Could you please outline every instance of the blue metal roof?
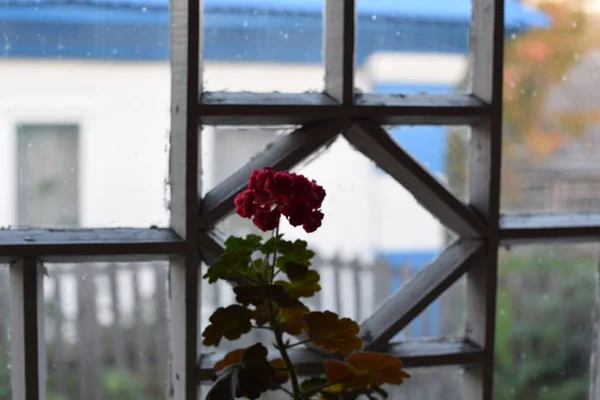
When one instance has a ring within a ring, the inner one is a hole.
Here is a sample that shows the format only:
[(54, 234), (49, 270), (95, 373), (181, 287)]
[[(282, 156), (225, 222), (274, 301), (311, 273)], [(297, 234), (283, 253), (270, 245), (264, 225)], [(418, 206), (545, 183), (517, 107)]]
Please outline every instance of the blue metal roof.
[[(376, 0), (366, 1), (357, 0), (357, 8), (359, 15), (375, 15), (379, 17), (395, 17), (432, 19), (442, 21), (456, 21), (469, 22), (471, 17), (472, 0), (429, 0), (425, 2), (410, 0)], [(206, 12), (217, 11), (239, 11), (279, 13), (299, 13), (322, 14), (324, 6), (324, 0), (204, 0), (204, 7)], [(169, 4), (168, 0), (1, 0), (0, 7), (23, 6), (45, 7), (75, 5), (101, 8), (106, 7), (142, 9), (147, 11), (164, 9), (168, 9)], [(521, 27), (544, 26), (548, 25), (549, 21), (546, 15), (516, 0), (506, 0), (505, 11), (505, 21), (508, 28)], [(82, 12), (81, 18), (85, 18)]]
[[(0, 57), (51, 57), (109, 59), (169, 59), (169, 6), (168, 0), (0, 0)], [(323, 0), (204, 0), (205, 12), (203, 36), (205, 60), (221, 60), (301, 62), (322, 62)], [(359, 0), (356, 51), (358, 64), (363, 63), (373, 53), (379, 51), (433, 52), (465, 54), (468, 50), (468, 35), (470, 26), (471, 0), (429, 0), (422, 2), (411, 0)], [(512, 0), (506, 0), (507, 34), (534, 26), (547, 26), (549, 22), (546, 16)]]

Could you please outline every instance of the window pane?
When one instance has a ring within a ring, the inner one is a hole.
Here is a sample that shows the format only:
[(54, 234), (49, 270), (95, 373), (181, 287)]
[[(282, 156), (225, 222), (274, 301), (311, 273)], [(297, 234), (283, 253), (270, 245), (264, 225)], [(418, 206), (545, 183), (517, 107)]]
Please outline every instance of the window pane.
[(410, 368), (406, 370), (411, 376), (402, 386), (392, 386), (384, 385), (384, 387), (389, 393), (389, 398), (396, 400), (436, 400), (440, 399), (449, 400), (463, 400), (465, 396), (463, 382), (464, 370), (462, 367), (450, 366), (445, 367)]
[[(419, 2), (381, 0), (357, 0), (357, 34), (356, 49), (357, 87), (363, 91), (374, 92), (389, 92), (411, 94), (424, 92), (433, 94), (466, 91), (469, 82), (468, 65), (468, 46), (472, 15), (472, 0), (443, 1), (439, 0), (427, 0)], [(547, 24), (545, 16), (516, 0), (506, 0), (505, 22), (507, 35), (512, 34)]]
[(438, 126), (430, 125), (408, 126), (398, 126), (386, 127), (387, 131), (395, 142), (444, 186), (460, 199), (466, 201), (468, 188), (467, 164), (469, 151), (470, 129), (465, 126)]
[[(402, 287), (405, 282), (439, 254), (450, 240), (450, 233), (430, 214), (417, 203), (413, 196), (389, 176), (380, 172), (372, 162), (352, 148), (345, 139), (339, 138), (329, 147), (294, 169), (323, 186), (328, 193), (322, 208), (324, 215), (323, 226), (313, 233), (307, 234), (300, 228), (293, 228), (286, 222), (282, 222), (280, 230), (290, 239), (300, 238), (306, 240), (319, 257), (313, 263), (321, 277), (322, 292), (305, 302), (313, 309), (327, 309), (361, 321), (371, 314), (377, 306)], [(437, 301), (431, 305), (425, 315), (416, 319), (402, 337), (436, 336), (462, 333), (462, 298), (464, 294), (463, 284), (445, 295), (448, 301)], [(228, 235), (263, 234), (250, 221), (233, 214), (218, 225)], [(213, 304), (224, 301), (224, 297), (214, 296)], [(224, 293), (230, 293), (231, 289), (225, 285), (220, 290)], [(448, 323), (447, 318), (453, 318), (455, 323)], [(208, 296), (212, 289), (204, 289)], [(232, 295), (226, 300), (234, 301)]]
[(467, 73), (468, 60), (467, 56), (471, 14), (471, 0), (459, 0), (448, 2), (433, 0), (414, 2), (379, 0), (357, 0), (356, 75), (357, 86), (363, 91), (374, 92), (411, 94), (420, 92), (445, 93), (464, 89)]
[(230, 126), (204, 126), (202, 132), (202, 190), (205, 194), (243, 166), (255, 156), (259, 154), (280, 136), (288, 134), (298, 128), (297, 126), (254, 126), (250, 127)]
[(204, 64), (204, 89), (208, 91), (240, 91), (269, 92), (275, 91), (290, 92), (303, 92), (309, 90), (322, 90), (324, 86), (324, 72), (322, 50), (324, 0), (298, 1), (253, 0), (209, 0), (204, 2), (203, 38)]
[(500, 264), (496, 321), (495, 382), (495, 399), (552, 399), (556, 398), (573, 399), (588, 399), (590, 379), (590, 356), (592, 352), (593, 334), (592, 318), (595, 302), (599, 245), (558, 245), (554, 244), (512, 247), (510, 251), (505, 250), (500, 253)]
[(0, 198), (0, 226), (61, 228), (130, 226), (134, 227), (167, 226), (169, 221), (165, 200), (167, 169), (167, 145), (170, 123), (169, 6), (167, 1), (151, 2), (101, 0), (83, 3), (10, 1), (0, 4), (0, 29), (3, 33), (0, 48), (0, 88), (11, 96), (0, 97), (0, 184), (3, 189)]
[(600, 63), (594, 37), (599, 32), (595, 13), (585, 11), (581, 5), (585, 2), (544, 2), (540, 6), (553, 21), (547, 29), (539, 29), (512, 35), (506, 46), (505, 68), (504, 131), (502, 193), (502, 207), (505, 212), (557, 213), (564, 212), (600, 212), (600, 181), (597, 174), (600, 170), (596, 155), (600, 144), (599, 123), (597, 110), (599, 106), (597, 73)]
[(0, 400), (11, 400), (11, 381), (10, 358), (10, 324), (11, 320), (10, 303), (10, 295), (9, 270), (8, 265), (0, 264)]
[(46, 304), (46, 339), (48, 363), (48, 393), (62, 399), (163, 399), (166, 393), (169, 361), (167, 291), (167, 262), (145, 263), (47, 264), (49, 277), (45, 278), (44, 293)]

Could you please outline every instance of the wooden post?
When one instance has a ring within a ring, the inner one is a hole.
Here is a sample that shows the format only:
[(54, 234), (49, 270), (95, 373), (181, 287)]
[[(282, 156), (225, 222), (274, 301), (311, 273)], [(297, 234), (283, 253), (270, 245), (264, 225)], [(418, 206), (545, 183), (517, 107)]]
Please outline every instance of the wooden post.
[(157, 368), (160, 379), (166, 383), (168, 379), (169, 352), (168, 347), (169, 343), (168, 339), (168, 316), (167, 293), (167, 271), (163, 263), (154, 263), (155, 288), (156, 320), (154, 331), (154, 335), (156, 350), (156, 358)]
[(53, 356), (55, 357), (53, 365), (53, 375), (55, 383), (55, 389), (61, 394), (66, 395), (67, 388), (65, 379), (67, 371), (66, 364), (68, 358), (63, 355), (66, 349), (63, 345), (64, 326), (64, 313), (62, 300), (61, 285), (62, 281), (61, 276), (64, 269), (56, 268), (52, 277), (55, 287), (53, 303), (53, 311), (55, 312), (53, 316), (55, 328), (53, 344)]
[(80, 393), (80, 398), (88, 400), (102, 400), (101, 383), (101, 353), (99, 335), (99, 327), (97, 321), (96, 292), (93, 267), (81, 264), (76, 266), (78, 309), (78, 331), (80, 355), (79, 359)]
[(590, 375), (591, 379), (589, 397), (590, 400), (595, 400), (599, 398), (600, 394), (600, 317), (600, 255), (597, 262), (596, 285), (596, 294), (593, 314), (592, 325), (594, 330), (592, 348), (592, 353), (590, 361)]
[(109, 286), (113, 319), (112, 328), (112, 337), (113, 351), (115, 355), (115, 362), (117, 369), (124, 370), (129, 367), (128, 365), (124, 340), (124, 328), (122, 324), (122, 316), (120, 306), (117, 275), (117, 266), (114, 264), (110, 264), (107, 269), (109, 282)]
[(10, 267), (11, 305), (11, 384), (13, 400), (44, 400), (46, 396), (46, 351), (44, 329), (43, 268), (39, 260), (34, 257), (24, 257)]
[(149, 370), (147, 338), (147, 332), (148, 330), (143, 317), (144, 304), (145, 304), (141, 297), (139, 278), (140, 270), (140, 264), (134, 264), (131, 269), (132, 273), (133, 308), (134, 326), (134, 334), (135, 336), (133, 342), (134, 351), (135, 366), (136, 371), (142, 376), (147, 377)]

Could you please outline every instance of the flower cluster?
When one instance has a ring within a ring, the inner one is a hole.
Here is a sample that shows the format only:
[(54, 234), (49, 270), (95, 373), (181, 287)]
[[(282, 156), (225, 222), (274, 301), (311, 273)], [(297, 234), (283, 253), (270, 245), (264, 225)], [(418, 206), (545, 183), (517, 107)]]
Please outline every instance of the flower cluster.
[(277, 171), (268, 167), (261, 171), (255, 170), (251, 173), (248, 187), (236, 196), (235, 203), (237, 214), (244, 218), (250, 218), (257, 227), (263, 231), (273, 230), (278, 226), (281, 215), (285, 216), (292, 226), (303, 226), (304, 230), (309, 233), (314, 231), (321, 226), (323, 215), (320, 209), (325, 196), (325, 190), (314, 181), (309, 180), (305, 176), (285, 171)]

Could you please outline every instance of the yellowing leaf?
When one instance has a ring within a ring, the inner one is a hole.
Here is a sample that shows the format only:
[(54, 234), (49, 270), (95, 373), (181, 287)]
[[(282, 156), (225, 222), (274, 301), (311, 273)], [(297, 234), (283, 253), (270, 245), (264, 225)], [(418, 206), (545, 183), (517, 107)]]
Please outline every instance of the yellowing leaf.
[[(274, 381), (276, 373), (275, 367), (267, 360), (267, 350), (260, 342), (245, 349), (241, 349), (235, 350), (227, 354), (224, 359), (216, 363), (214, 367), (215, 371), (222, 371), (214, 386), (209, 392), (207, 399), (214, 400), (224, 400), (223, 395), (230, 390), (230, 386), (234, 388), (236, 397), (245, 397), (251, 399), (255, 399), (259, 398), (261, 394), (269, 390)], [(215, 386), (219, 383), (219, 387)]]
[(285, 383), (286, 383), (289, 378), (289, 374), (286, 368), (285, 362), (281, 359), (275, 359), (270, 362), (271, 366), (275, 369), (275, 373), (271, 380), (271, 389), (276, 389)]
[(320, 377), (313, 377), (303, 381), (300, 386), (301, 392), (305, 394), (310, 393), (312, 399), (312, 394), (321, 393), (320, 399), (325, 399), (331, 397), (336, 399), (340, 396), (336, 395), (331, 396), (332, 393), (337, 393), (342, 392), (344, 388), (341, 384), (335, 384), (330, 386), (324, 387), (328, 383), (327, 379)]
[(294, 298), (307, 297), (312, 297), (316, 292), (321, 290), (321, 286), (319, 284), (320, 277), (317, 271), (310, 270), (307, 266), (295, 263), (289, 263), (286, 269), (286, 273), (290, 281), (289, 282), (280, 280), (275, 282), (275, 283), (283, 286), (288, 294)]
[(289, 308), (281, 308), (278, 318), (284, 331), (292, 335), (298, 335), (306, 328), (306, 324), (303, 318), (305, 314), (309, 312), (309, 309), (303, 305), (298, 305), (300, 306)]
[(216, 373), (220, 371), (228, 366), (241, 363), (243, 356), (247, 349), (237, 349), (227, 353), (224, 358), (216, 363), (213, 368)]
[(344, 362), (336, 360), (324, 360), (325, 374), (329, 382), (341, 382), (344, 387), (349, 389), (370, 386), (378, 386), (384, 384), (392, 384), (399, 385), (403, 383), (410, 375), (404, 371), (402, 362), (398, 359), (387, 354), (366, 352), (357, 352), (347, 357)]
[(206, 327), (203, 333), (203, 344), (207, 346), (218, 346), (222, 338), (224, 337), (230, 340), (238, 339), (243, 334), (251, 331), (251, 323), (252, 311), (240, 305), (231, 305), (226, 308), (219, 307), (208, 320), (212, 323)]
[(361, 348), (362, 344), (362, 339), (358, 337), (359, 327), (357, 323), (348, 318), (340, 318), (333, 312), (326, 311), (324, 312), (311, 312), (304, 315), (304, 320), (307, 325), (309, 338), (317, 345), (321, 346), (330, 352), (338, 352), (344, 354), (350, 353)]

